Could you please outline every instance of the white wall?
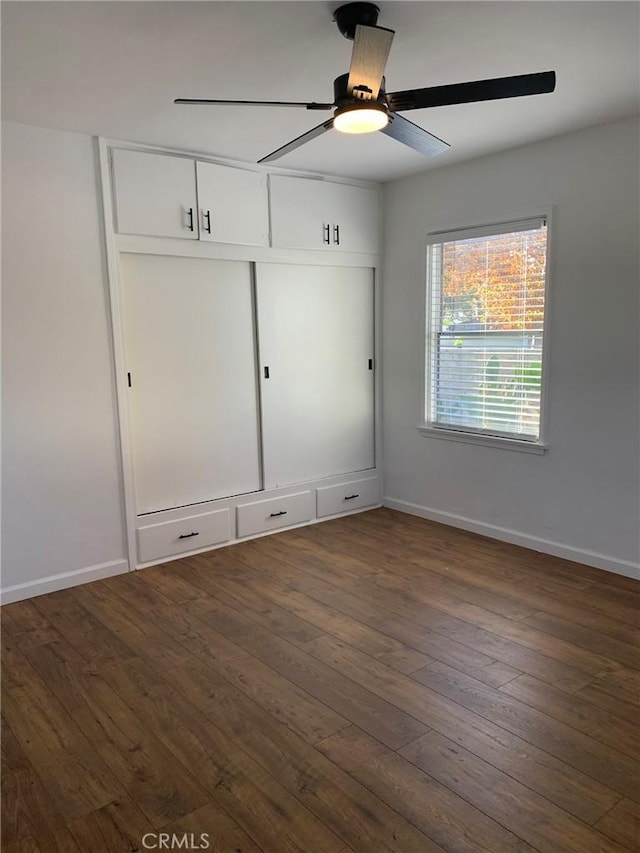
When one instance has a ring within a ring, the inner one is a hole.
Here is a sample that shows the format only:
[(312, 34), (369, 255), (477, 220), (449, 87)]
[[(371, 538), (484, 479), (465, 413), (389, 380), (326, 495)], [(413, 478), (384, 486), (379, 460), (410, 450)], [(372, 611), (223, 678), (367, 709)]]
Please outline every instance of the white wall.
[[(638, 365), (638, 232), (639, 147), (637, 122), (629, 119), (393, 182), (385, 187), (385, 249), (383, 309), (385, 494), (388, 505), (626, 574), (633, 574), (638, 557), (639, 492)], [(425, 237), (429, 231), (536, 214), (554, 204), (550, 293), (548, 452), (542, 456), (449, 441), (418, 434), (424, 337), (422, 314), (425, 276)]]
[[(620, 122), (392, 183), (386, 187), (386, 253), (384, 287), (384, 425), (387, 503), (629, 574), (638, 551), (638, 134), (635, 122)], [(3, 601), (13, 600), (126, 569), (106, 281), (92, 140), (87, 136), (3, 123), (3, 543)], [(425, 271), (425, 236), (427, 231), (531, 213), (556, 204), (551, 292), (549, 453), (537, 456), (428, 438), (417, 433), (423, 343), (422, 306)]]
[(4, 122), (2, 139), (3, 173), (3, 266), (3, 432), (2, 464), (3, 484), (3, 601), (9, 601), (126, 569), (114, 394), (108, 326), (108, 308), (93, 143), (90, 137)]

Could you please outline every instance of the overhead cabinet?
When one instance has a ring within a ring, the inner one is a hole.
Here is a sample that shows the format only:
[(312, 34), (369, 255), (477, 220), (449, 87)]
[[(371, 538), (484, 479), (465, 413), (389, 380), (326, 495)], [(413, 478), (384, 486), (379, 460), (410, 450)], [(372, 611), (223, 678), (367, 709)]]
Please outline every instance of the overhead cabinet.
[(259, 169), (220, 164), (183, 156), (149, 152), (136, 149), (111, 148), (115, 231), (120, 234), (154, 237), (176, 238), (245, 246), (268, 246), (271, 233), (271, 246), (276, 249), (317, 250), (375, 255), (379, 247), (379, 192), (375, 189), (326, 180), (265, 173)]
[(215, 242), (251, 245), (268, 245), (268, 215), (266, 175), (255, 171), (199, 161), (196, 165), (200, 239)]
[(144, 236), (171, 237), (221, 243), (263, 246), (268, 244), (268, 210), (266, 176), (260, 171), (194, 160), (190, 158), (126, 149), (112, 149), (116, 229), (118, 233)]
[(301, 178), (279, 175), (269, 175), (269, 194), (271, 225), (271, 245), (276, 248), (314, 249), (372, 254), (378, 251), (380, 222), (379, 217), (379, 196), (377, 190), (318, 179)]
[(195, 179), (195, 162), (189, 158), (149, 153), (125, 149), (112, 149), (112, 160), (116, 229), (120, 234), (197, 239), (197, 203)]

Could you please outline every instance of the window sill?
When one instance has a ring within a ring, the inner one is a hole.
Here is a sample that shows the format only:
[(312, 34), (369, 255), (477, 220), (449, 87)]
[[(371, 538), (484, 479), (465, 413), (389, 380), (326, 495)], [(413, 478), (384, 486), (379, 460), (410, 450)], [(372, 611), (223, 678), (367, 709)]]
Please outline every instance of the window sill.
[(422, 435), (447, 440), (502, 449), (511, 450), (539, 455), (543, 455), (549, 446), (539, 442), (533, 442), (494, 436), (476, 434), (441, 428), (436, 428), (424, 425), (419, 425), (418, 430)]

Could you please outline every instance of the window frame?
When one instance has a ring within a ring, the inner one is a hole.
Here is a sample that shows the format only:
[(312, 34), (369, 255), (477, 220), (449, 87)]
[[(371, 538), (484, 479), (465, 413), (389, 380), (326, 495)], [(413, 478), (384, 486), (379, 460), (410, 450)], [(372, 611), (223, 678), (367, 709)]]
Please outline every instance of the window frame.
[[(516, 216), (497, 222), (480, 221), (456, 227), (428, 231), (425, 256), (423, 317), (424, 321), (424, 346), (422, 362), (421, 412), (418, 430), (422, 435), (447, 440), (543, 455), (547, 450), (549, 373), (549, 322), (550, 308), (549, 297), (552, 262), (553, 228), (552, 224), (553, 208), (549, 207), (533, 215), (529, 214)], [(434, 324), (431, 314), (434, 284), (431, 275), (431, 262), (432, 246), (451, 240), (510, 233), (510, 230), (524, 230), (524, 223), (536, 223), (542, 220), (546, 223), (546, 257), (544, 287), (543, 343), (541, 357), (541, 381), (539, 435), (537, 439), (529, 439), (503, 434), (493, 434), (468, 428), (437, 424), (429, 420), (430, 410), (433, 404), (432, 387), (432, 377)]]

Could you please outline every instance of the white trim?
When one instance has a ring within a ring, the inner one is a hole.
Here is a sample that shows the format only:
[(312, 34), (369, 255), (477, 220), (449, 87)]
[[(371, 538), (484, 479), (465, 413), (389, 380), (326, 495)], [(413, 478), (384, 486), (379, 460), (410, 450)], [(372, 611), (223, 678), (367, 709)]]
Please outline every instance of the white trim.
[(544, 445), (548, 442), (550, 381), (550, 349), (551, 345), (550, 324), (552, 296), (551, 289), (552, 276), (551, 271), (555, 261), (555, 231), (553, 221), (555, 213), (555, 205), (551, 205), (548, 209), (546, 215), (547, 240), (544, 297), (543, 334), (543, 344), (541, 358), (541, 390), (539, 420), (539, 435), (538, 442)]
[(519, 546), (635, 579), (640, 579), (640, 564), (584, 549), (578, 548), (511, 529), (490, 524), (473, 519), (385, 496), (382, 502), (383, 506), (450, 526), (470, 531), (487, 537)]
[(468, 431), (458, 431), (443, 427), (435, 427), (422, 424), (418, 426), (418, 431), (425, 436), (471, 444), (543, 455), (549, 446), (537, 441), (530, 441), (502, 436), (496, 436)]
[(296, 249), (280, 249), (267, 246), (245, 246), (238, 244), (227, 244), (176, 238), (113, 234), (114, 245), (119, 252), (126, 253), (161, 255), (266, 263), (286, 263), (319, 266), (375, 268), (380, 255), (341, 251)]
[[(513, 223), (522, 220), (530, 220), (536, 217), (543, 219), (547, 218), (547, 226), (549, 215), (554, 211), (556, 206), (553, 200), (550, 199), (534, 206), (524, 206), (517, 209), (509, 210), (505, 213), (504, 222)], [(479, 228), (487, 224), (486, 218), (480, 216), (464, 221), (457, 220), (446, 222), (439, 221), (434, 221), (432, 225), (427, 228), (427, 235), (433, 233), (441, 233), (457, 232), (464, 228)], [(531, 212), (532, 208), (538, 211), (532, 218)]]
[(101, 184), (102, 210), (106, 256), (112, 355), (113, 360), (117, 415), (121, 489), (123, 512), (123, 519), (129, 571), (135, 566), (136, 555), (135, 527), (130, 521), (135, 515), (135, 496), (133, 480), (132, 450), (129, 431), (125, 376), (126, 372), (120, 291), (119, 254), (115, 243), (113, 227), (114, 218), (110, 172), (110, 155), (105, 141), (97, 137), (97, 145)]
[(49, 593), (125, 573), (129, 571), (127, 560), (116, 560), (50, 576), (27, 582), (10, 586), (0, 590), (0, 601), (2, 605)]
[[(383, 444), (382, 375), (382, 314), (383, 290), (382, 267), (376, 264), (373, 268), (374, 294), (373, 316), (374, 326), (374, 351), (373, 355), (374, 387), (374, 471), (380, 482), (380, 495), (384, 487), (384, 449)], [(382, 245), (382, 236), (379, 232), (380, 245)]]
[(547, 215), (542, 215), (518, 220), (468, 227), (430, 232), (427, 238), (427, 245), (437, 244), (445, 242), (465, 240), (477, 237), (482, 237), (538, 229), (547, 223)]

